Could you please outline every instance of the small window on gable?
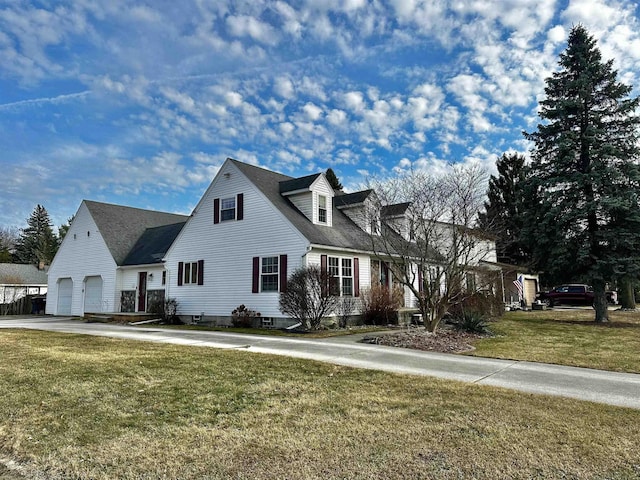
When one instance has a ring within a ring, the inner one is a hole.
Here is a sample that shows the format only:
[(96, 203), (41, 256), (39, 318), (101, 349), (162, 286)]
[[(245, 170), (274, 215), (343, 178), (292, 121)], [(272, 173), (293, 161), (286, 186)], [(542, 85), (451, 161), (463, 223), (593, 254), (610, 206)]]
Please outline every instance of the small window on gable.
[(318, 198), (318, 221), (321, 223), (327, 223), (327, 197), (323, 195), (319, 195)]
[(221, 199), (220, 204), (220, 213), (221, 221), (236, 220), (236, 197), (231, 197), (229, 198), (225, 198)]

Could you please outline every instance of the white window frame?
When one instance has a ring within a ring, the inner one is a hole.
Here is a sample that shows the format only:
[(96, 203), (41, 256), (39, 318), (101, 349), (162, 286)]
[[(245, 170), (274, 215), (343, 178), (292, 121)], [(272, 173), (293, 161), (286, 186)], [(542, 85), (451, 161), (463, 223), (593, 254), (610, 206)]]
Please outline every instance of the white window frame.
[[(237, 216), (237, 201), (235, 196), (220, 199), (220, 222), (236, 220)], [(229, 216), (229, 212), (233, 212), (231, 216)]]
[(326, 195), (318, 195), (318, 222), (324, 224), (328, 223), (328, 218), (327, 205), (328, 203)]
[[(261, 257), (260, 262), (260, 292), (279, 292), (279, 277), (280, 267), (279, 262), (280, 258), (277, 255)], [(268, 284), (276, 287), (265, 289), (265, 281), (268, 277), (275, 277), (275, 282), (272, 281)], [(265, 261), (274, 262), (276, 263), (266, 263)]]
[(338, 257), (333, 257), (329, 256), (327, 259), (327, 273), (330, 278), (329, 294), (335, 296), (341, 296), (350, 297), (354, 296), (354, 267), (352, 258)]
[(184, 262), (183, 267), (183, 285), (198, 285), (198, 261), (195, 262)]

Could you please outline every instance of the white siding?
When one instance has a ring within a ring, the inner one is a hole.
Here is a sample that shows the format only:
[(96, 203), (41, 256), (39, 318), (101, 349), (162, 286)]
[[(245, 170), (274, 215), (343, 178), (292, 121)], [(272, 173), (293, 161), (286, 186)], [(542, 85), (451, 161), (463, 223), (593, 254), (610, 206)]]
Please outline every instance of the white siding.
[(288, 196), (289, 200), (311, 221), (314, 222), (314, 201), (312, 192), (305, 192), (292, 195)]
[(103, 303), (105, 311), (114, 311), (119, 304), (116, 300), (116, 265), (84, 202), (76, 214), (67, 234), (48, 272), (48, 299), (53, 300), (47, 302), (46, 313), (56, 315), (58, 304), (58, 278), (71, 278), (73, 282), (73, 294), (71, 308), (71, 314), (80, 317), (83, 313), (84, 294), (83, 290), (86, 278), (92, 276), (101, 276), (103, 283)]
[[(278, 292), (252, 294), (252, 260), (254, 256), (273, 256), (286, 254), (288, 259), (287, 275), (301, 265), (308, 243), (274, 206), (262, 195), (231, 162), (226, 162), (199, 203), (192, 216), (167, 254), (165, 265), (168, 272), (167, 295), (178, 300), (178, 314), (183, 315), (230, 316), (232, 310), (242, 304), (261, 313), (265, 317), (283, 317), (278, 308)], [(244, 220), (213, 223), (213, 211), (214, 199), (232, 196), (241, 193), (244, 197)], [(204, 259), (204, 285), (177, 285), (178, 262), (196, 262)]]

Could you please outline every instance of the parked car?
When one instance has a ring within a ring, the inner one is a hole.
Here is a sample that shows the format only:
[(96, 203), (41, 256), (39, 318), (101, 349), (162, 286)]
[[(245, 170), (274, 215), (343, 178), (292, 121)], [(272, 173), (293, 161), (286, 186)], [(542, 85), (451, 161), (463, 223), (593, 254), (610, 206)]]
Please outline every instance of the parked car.
[[(576, 305), (593, 305), (594, 301), (594, 292), (591, 286), (583, 284), (567, 284), (558, 286), (547, 292), (538, 292), (536, 299), (550, 307), (561, 304)], [(613, 291), (607, 291), (606, 294), (608, 303), (613, 304), (617, 304), (617, 292)]]

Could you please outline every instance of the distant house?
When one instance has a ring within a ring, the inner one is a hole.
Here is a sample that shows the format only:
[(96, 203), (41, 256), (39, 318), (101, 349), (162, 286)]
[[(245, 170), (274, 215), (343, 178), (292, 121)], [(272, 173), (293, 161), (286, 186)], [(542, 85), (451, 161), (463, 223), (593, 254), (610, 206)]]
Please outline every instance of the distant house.
[[(33, 265), (4, 263), (0, 263), (0, 305), (7, 306), (26, 296), (43, 295), (47, 293), (47, 273), (45, 269), (40, 269)], [(4, 313), (4, 309), (0, 309), (0, 313)]]
[[(178, 303), (178, 314), (186, 321), (229, 324), (231, 312), (241, 304), (260, 312), (264, 323), (275, 326), (285, 326), (294, 323), (279, 311), (279, 294), (286, 289), (289, 276), (298, 267), (314, 264), (327, 271), (335, 280), (334, 295), (358, 298), (362, 290), (377, 282), (390, 286), (395, 282), (388, 267), (389, 258), (381, 258), (372, 252), (371, 237), (381, 227), (370, 222), (364, 213), (375, 194), (370, 190), (346, 194), (334, 191), (323, 173), (294, 178), (228, 158), (189, 217), (185, 217), (87, 201), (83, 202), (49, 271), (49, 297), (46, 313), (79, 315), (90, 312), (147, 311), (152, 301), (162, 298), (175, 298)], [(402, 205), (386, 210), (389, 221), (399, 221), (403, 213)], [(405, 289), (405, 307), (415, 307), (415, 298)], [(495, 259), (494, 245), (488, 258)]]

